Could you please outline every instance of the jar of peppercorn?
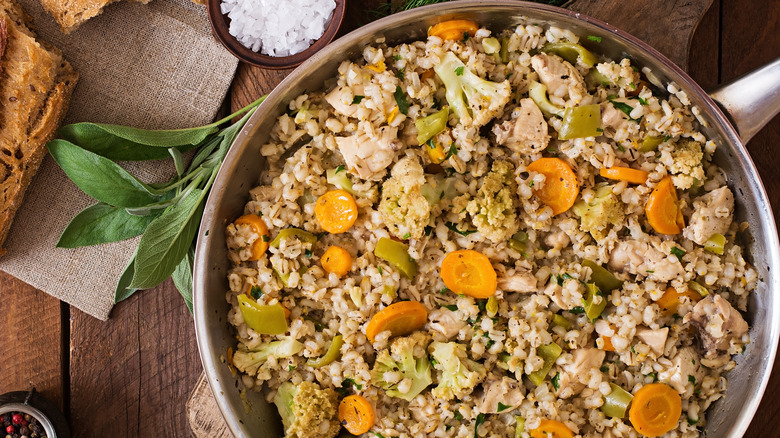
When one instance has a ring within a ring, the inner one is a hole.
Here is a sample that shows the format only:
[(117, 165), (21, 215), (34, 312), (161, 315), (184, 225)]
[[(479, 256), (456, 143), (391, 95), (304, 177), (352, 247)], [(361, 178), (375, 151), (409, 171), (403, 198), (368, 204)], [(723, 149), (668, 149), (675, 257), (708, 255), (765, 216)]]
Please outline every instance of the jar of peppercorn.
[(70, 438), (70, 432), (64, 417), (56, 406), (38, 394), (34, 388), (29, 391), (17, 391), (0, 395), (0, 438)]

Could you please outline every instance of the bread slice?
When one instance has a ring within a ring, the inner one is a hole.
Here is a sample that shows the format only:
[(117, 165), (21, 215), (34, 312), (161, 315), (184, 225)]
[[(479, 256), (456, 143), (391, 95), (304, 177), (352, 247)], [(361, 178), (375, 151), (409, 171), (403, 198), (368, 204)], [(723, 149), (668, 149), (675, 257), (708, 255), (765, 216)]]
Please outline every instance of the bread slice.
[[(42, 5), (55, 19), (59, 24), (63, 33), (68, 34), (77, 28), (89, 19), (101, 14), (106, 6), (120, 0), (40, 0)], [(145, 4), (152, 0), (131, 0)]]
[[(14, 216), (22, 202), (26, 190), (47, 152), (45, 145), (54, 135), (67, 110), (71, 94), (78, 80), (78, 75), (58, 49), (36, 39), (34, 32), (29, 27), (30, 18), (14, 0), (0, 0), (0, 20), (4, 20), (7, 31), (7, 39), (4, 52), (0, 58), (2, 69), (0, 73), (0, 248), (6, 238)], [(6, 250), (0, 249), (1, 256)]]

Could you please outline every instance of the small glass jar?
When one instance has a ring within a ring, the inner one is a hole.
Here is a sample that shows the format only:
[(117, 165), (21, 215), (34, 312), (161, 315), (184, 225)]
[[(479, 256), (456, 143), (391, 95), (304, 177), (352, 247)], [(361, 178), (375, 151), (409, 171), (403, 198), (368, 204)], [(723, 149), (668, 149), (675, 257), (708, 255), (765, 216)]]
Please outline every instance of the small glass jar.
[[(70, 431), (64, 416), (55, 405), (43, 397), (34, 388), (29, 391), (19, 391), (11, 392), (0, 395), (0, 416), (10, 413), (18, 413), (27, 414), (36, 419), (43, 428), (47, 438), (70, 438)], [(0, 430), (0, 438), (7, 435), (5, 430)]]

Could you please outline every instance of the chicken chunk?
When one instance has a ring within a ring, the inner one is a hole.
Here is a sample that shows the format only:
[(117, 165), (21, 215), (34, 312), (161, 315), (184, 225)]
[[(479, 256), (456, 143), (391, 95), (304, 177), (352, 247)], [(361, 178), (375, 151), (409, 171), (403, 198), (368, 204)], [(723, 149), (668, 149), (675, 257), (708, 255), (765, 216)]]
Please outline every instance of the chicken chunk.
[(556, 55), (551, 55), (544, 53), (539, 53), (531, 58), (531, 63), (532, 67), (537, 73), (541, 82), (547, 87), (550, 96), (555, 96), (565, 100), (567, 98), (572, 107), (578, 105), (587, 94), (585, 84), (581, 75), (574, 66)]
[(535, 276), (529, 271), (518, 271), (511, 269), (498, 277), (497, 282), (498, 289), (508, 292), (528, 293), (537, 291), (537, 281)]
[(325, 99), (335, 110), (339, 114), (346, 116), (353, 116), (357, 111), (358, 105), (353, 104), (355, 96), (355, 94), (360, 94), (362, 87), (358, 90), (354, 89), (357, 87), (341, 86), (343, 87), (337, 87), (324, 96)]
[(586, 385), (589, 378), (589, 374), (590, 370), (601, 366), (605, 358), (606, 352), (597, 348), (580, 348), (572, 351), (572, 362), (562, 366), (568, 377), (564, 380), (566, 386), (571, 385), (575, 393), (580, 392)]
[(516, 154), (525, 155), (544, 150), (548, 145), (550, 138), (548, 131), (548, 126), (541, 111), (531, 98), (520, 99), (520, 106), (513, 111), (511, 119), (500, 124), (494, 125), (493, 130), (497, 143), (506, 146)]
[[(478, 402), (477, 406), (480, 413), (491, 413), (508, 412), (520, 405), (524, 399), (524, 387), (516, 380), (508, 377), (504, 377), (500, 379), (495, 378), (486, 380), (482, 385), (483, 389), (483, 396)], [(499, 403), (502, 405), (499, 409)]]
[(723, 187), (712, 191), (698, 198), (693, 201), (693, 208), (694, 212), (691, 217), (689, 224), (683, 231), (683, 236), (695, 242), (700, 245), (704, 245), (709, 238), (715, 234), (725, 234), (728, 230), (731, 224), (734, 207), (734, 198), (731, 190), (727, 187)]
[(612, 269), (638, 275), (643, 275), (657, 281), (668, 282), (684, 274), (684, 270), (678, 259), (669, 256), (650, 243), (637, 240), (626, 240), (618, 242), (610, 256), (609, 264)]
[(397, 152), (402, 148), (403, 144), (397, 137), (397, 127), (384, 126), (375, 130), (367, 123), (360, 123), (363, 129), (358, 133), (348, 137), (336, 137), (336, 142), (346, 164), (350, 171), (367, 180), (379, 180), (385, 175), (387, 167), (391, 164)]
[(425, 182), (424, 170), (415, 156), (403, 158), (396, 163), (391, 172), (391, 177), (382, 186), (382, 199), (379, 205), (378, 209), (391, 234), (402, 239), (412, 238), (417, 239), (421, 238), (429, 221), (430, 211), (430, 205), (422, 193), (422, 187)]
[(433, 333), (434, 340), (442, 342), (448, 341), (457, 335), (461, 329), (467, 325), (466, 320), (457, 312), (444, 308), (439, 308), (430, 312), (428, 316), (429, 324), (429, 328)]
[(660, 381), (669, 385), (682, 394), (686, 392), (686, 384), (691, 383), (695, 386), (705, 376), (705, 371), (702, 367), (696, 350), (692, 347), (684, 347), (678, 351), (677, 355), (672, 360), (672, 366), (667, 370), (659, 373), (658, 377)]
[(655, 330), (647, 328), (639, 328), (636, 332), (636, 337), (649, 346), (654, 353), (659, 357), (663, 355), (665, 348), (666, 341), (668, 336), (669, 328), (665, 326), (664, 328)]
[(729, 302), (716, 294), (712, 294), (698, 302), (690, 313), (686, 315), (683, 321), (685, 323), (689, 322), (698, 328), (697, 334), (704, 356), (702, 362), (705, 366), (716, 368), (726, 364), (730, 358), (729, 351), (733, 340), (739, 340), (748, 330), (748, 325), (739, 312), (731, 306)]

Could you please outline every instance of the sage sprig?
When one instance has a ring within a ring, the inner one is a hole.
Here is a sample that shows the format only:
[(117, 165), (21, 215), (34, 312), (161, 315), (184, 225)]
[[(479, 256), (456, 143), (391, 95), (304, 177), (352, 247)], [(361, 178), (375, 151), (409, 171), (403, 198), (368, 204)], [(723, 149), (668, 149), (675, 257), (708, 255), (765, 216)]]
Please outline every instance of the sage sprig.
[[(122, 301), (137, 291), (154, 287), (170, 277), (192, 312), (192, 278), (195, 238), (208, 194), (226, 154), (243, 126), (263, 100), (264, 96), (241, 110), (211, 124), (195, 128), (172, 130), (146, 130), (123, 126), (92, 123), (81, 123), (65, 126), (60, 131), (61, 138), (47, 143), (48, 151), (66, 174), (80, 189), (98, 202), (86, 208), (74, 217), (60, 236), (57, 247), (73, 248), (119, 241), (141, 235), (141, 239), (127, 267), (118, 280), (115, 292), (115, 303)], [(127, 171), (116, 161), (139, 161), (171, 159), (177, 175), (168, 182), (157, 184), (144, 183)], [(188, 167), (181, 153), (198, 148)], [(227, 122), (243, 114), (238, 122), (223, 128)]]

